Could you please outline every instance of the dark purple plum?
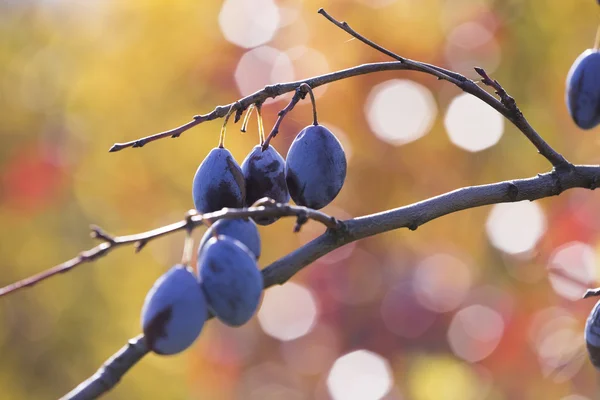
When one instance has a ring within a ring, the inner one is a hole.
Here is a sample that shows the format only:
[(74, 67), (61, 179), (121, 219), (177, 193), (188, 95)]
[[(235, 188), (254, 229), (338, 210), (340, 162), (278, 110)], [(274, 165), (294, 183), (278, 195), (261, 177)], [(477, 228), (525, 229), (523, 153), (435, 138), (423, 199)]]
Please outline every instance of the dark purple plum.
[(259, 304), (263, 287), (263, 280), (262, 275), (257, 266), (254, 255), (244, 244), (227, 236), (220, 235), (209, 239), (202, 251), (198, 260), (198, 270), (200, 284), (204, 292), (208, 308), (219, 320), (230, 326), (239, 326), (247, 322), (255, 313)]
[(291, 145), (286, 158), (286, 181), (290, 195), (296, 204), (316, 209), (322, 208), (331, 202), (337, 195), (341, 189), (345, 180), (347, 165), (344, 151), (339, 141), (332, 132), (322, 125), (311, 125), (304, 128), (296, 137)]
[(207, 230), (202, 238), (198, 248), (198, 257), (200, 257), (201, 252), (210, 238), (219, 235), (224, 235), (237, 240), (244, 244), (255, 256), (256, 260), (260, 257), (261, 251), (261, 242), (258, 230), (255, 222), (250, 219), (221, 219), (216, 222)]
[(229, 151), (224, 148), (214, 148), (201, 163), (196, 172), (193, 181), (193, 197), (195, 208), (201, 213), (211, 212), (220, 210), (225, 207), (236, 208), (240, 208), (244, 206), (246, 193), (244, 179), (241, 169)]
[[(255, 146), (242, 163), (241, 168), (245, 179), (246, 191), (246, 206), (250, 206), (258, 200), (264, 197), (268, 197), (279, 203), (287, 203), (291, 199), (287, 187), (285, 173), (285, 160), (270, 144), (264, 152), (261, 145)], [(259, 224), (264, 225), (268, 225), (276, 221), (277, 217), (259, 217), (253, 219)]]
[(590, 129), (596, 126), (600, 123), (600, 54), (599, 50), (589, 49), (583, 52), (575, 61), (571, 67), (567, 76), (566, 87), (566, 101), (569, 113), (577, 126), (583, 129)]
[(158, 354), (166, 355), (179, 353), (189, 347), (199, 335), (201, 331), (208, 314), (206, 301), (202, 290), (194, 274), (186, 267), (182, 265), (176, 265), (157, 280), (147, 295), (141, 313), (142, 328), (148, 348)]
[(593, 308), (587, 320), (585, 328), (585, 333), (584, 335), (590, 360), (593, 365), (598, 369), (600, 369), (600, 301), (598, 301)]

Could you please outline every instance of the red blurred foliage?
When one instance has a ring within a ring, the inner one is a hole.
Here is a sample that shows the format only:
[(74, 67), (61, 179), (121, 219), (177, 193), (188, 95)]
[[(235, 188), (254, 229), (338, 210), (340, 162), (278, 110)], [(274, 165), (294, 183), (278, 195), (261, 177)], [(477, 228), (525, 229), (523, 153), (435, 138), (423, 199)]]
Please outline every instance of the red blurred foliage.
[(52, 152), (43, 148), (37, 143), (22, 146), (7, 160), (2, 173), (2, 201), (3, 205), (18, 212), (30, 214), (42, 211), (51, 205), (57, 198), (65, 184), (65, 176), (63, 168), (54, 161), (51, 156)]

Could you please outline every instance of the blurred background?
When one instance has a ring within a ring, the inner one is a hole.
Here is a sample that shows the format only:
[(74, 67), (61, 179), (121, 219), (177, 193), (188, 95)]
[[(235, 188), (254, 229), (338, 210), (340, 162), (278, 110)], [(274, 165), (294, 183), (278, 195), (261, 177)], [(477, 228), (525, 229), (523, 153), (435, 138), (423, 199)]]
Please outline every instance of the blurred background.
[[(475, 79), (474, 66), (481, 66), (502, 83), (537, 130), (573, 163), (600, 163), (598, 131), (580, 131), (569, 118), (564, 102), (564, 81), (574, 58), (593, 45), (600, 10), (594, 0), (549, 1), (521, 0), (230, 0), (222, 1), (164, 0), (0, 0), (0, 253), (2, 286), (53, 266), (94, 245), (87, 227), (94, 222), (114, 234), (137, 233), (179, 220), (192, 205), (191, 182), (198, 164), (217, 143), (221, 121), (204, 123), (175, 140), (165, 139), (140, 148), (108, 153), (110, 146), (171, 128), (269, 84), (300, 79), (387, 58), (350, 37), (315, 12), (320, 7), (399, 55), (451, 68)], [(237, 330), (212, 320), (192, 348), (177, 357), (146, 356), (105, 399), (418, 399), (546, 399), (581, 400), (598, 398), (598, 376), (584, 352), (583, 327), (595, 300), (578, 300), (586, 288), (597, 285), (600, 262), (600, 193), (578, 189), (541, 201), (481, 207), (436, 219), (413, 232), (403, 229), (347, 245), (313, 263), (285, 285), (266, 290), (258, 316)], [(528, 177), (550, 169), (524, 136), (483, 103), (427, 75), (396, 70), (353, 78), (316, 89), (320, 121), (339, 135), (349, 160), (347, 182), (336, 200), (323, 211), (340, 218), (350, 218), (408, 204), (464, 186)], [(119, 249), (94, 263), (0, 299), (0, 385), (3, 399), (47, 399), (60, 397), (97, 370), (101, 363), (140, 331), (139, 314), (147, 290), (162, 273), (181, 259), (183, 234), (158, 239), (136, 255), (131, 248)], [(262, 268), (323, 232), (323, 226), (310, 222), (298, 235), (292, 232), (294, 220), (286, 219), (262, 229)], [(305, 100), (285, 119), (274, 145), (284, 156), (295, 134), (311, 122), (311, 106)], [(239, 125), (229, 125), (226, 145), (240, 163), (258, 140), (254, 118), (247, 134), (239, 134)], [(263, 106), (268, 131), (290, 96)]]

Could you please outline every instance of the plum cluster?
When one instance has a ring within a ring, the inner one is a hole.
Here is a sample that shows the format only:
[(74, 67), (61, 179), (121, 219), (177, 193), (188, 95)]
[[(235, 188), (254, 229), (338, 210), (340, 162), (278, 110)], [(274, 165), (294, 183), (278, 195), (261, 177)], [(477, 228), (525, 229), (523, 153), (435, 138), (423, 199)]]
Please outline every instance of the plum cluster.
[[(264, 284), (257, 262), (261, 252), (261, 241), (256, 224), (268, 225), (277, 221), (276, 217), (257, 217), (253, 219), (221, 219), (208, 228), (198, 246), (197, 267), (196, 272), (184, 263), (176, 265), (158, 279), (146, 296), (141, 315), (141, 323), (148, 348), (158, 354), (175, 354), (188, 348), (199, 335), (207, 318), (212, 315), (229, 326), (239, 326), (247, 322), (255, 313), (259, 305)], [(224, 127), (221, 132), (219, 147), (212, 149), (199, 166), (194, 177), (192, 191), (195, 208), (201, 213), (215, 212), (226, 207), (235, 208), (249, 207), (258, 200), (267, 197), (279, 203), (288, 203), (291, 197), (297, 205), (319, 209), (330, 203), (340, 191), (345, 180), (347, 164), (344, 151), (339, 141), (331, 131), (316, 122), (316, 111), (314, 124), (306, 127), (298, 134), (290, 147), (286, 160), (270, 145), (265, 146), (261, 117), (259, 112), (259, 144), (252, 149), (240, 166), (223, 144)]]
[[(202, 213), (217, 211), (224, 207), (238, 208), (248, 207), (261, 198), (268, 197), (280, 203), (286, 203), (292, 198), (296, 204), (316, 209), (321, 209), (331, 202), (341, 190), (346, 176), (347, 163), (344, 150), (336, 136), (327, 128), (317, 123), (304, 128), (296, 137), (290, 147), (286, 160), (270, 145), (263, 151), (263, 143), (254, 147), (244, 160), (241, 167), (237, 164), (230, 151), (222, 146), (213, 149), (202, 162), (198, 168), (193, 181), (193, 197), (195, 208)], [(275, 218), (257, 218), (256, 222), (264, 226), (275, 222)]]
[(228, 220), (224, 219), (218, 221), (207, 230), (202, 239), (198, 248), (197, 273), (183, 264), (177, 264), (157, 280), (147, 295), (142, 309), (141, 322), (148, 348), (158, 354), (167, 355), (178, 353), (188, 348), (200, 334), (204, 324), (210, 313), (226, 324), (232, 326), (239, 326), (247, 322), (254, 314), (259, 304), (263, 288), (263, 279), (257, 264), (261, 246), (257, 225), (251, 219), (242, 219)]

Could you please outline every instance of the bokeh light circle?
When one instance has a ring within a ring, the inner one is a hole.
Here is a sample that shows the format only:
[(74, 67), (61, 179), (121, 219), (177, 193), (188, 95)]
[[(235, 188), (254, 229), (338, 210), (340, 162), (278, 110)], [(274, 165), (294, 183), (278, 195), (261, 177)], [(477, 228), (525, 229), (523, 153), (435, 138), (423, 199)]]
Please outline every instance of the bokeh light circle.
[(391, 371), (389, 364), (384, 358), (377, 354), (366, 350), (358, 350), (342, 356), (335, 361), (329, 373), (327, 380), (327, 386), (330, 394), (334, 400), (375, 400), (380, 399), (386, 395), (390, 390), (393, 383)]
[(417, 300), (425, 307), (430, 310), (441, 313), (451, 311), (458, 307), (465, 298), (471, 286), (472, 280), (472, 274), (470, 269), (464, 262), (457, 258), (448, 254), (444, 254), (440, 253), (429, 256), (420, 262), (415, 269), (414, 281), (415, 293)]
[(546, 230), (546, 220), (543, 212), (537, 203), (526, 201), (511, 203), (503, 203), (494, 205), (486, 221), (486, 229), (488, 237), (494, 247), (509, 254), (516, 254), (528, 252), (533, 249)]
[(280, 340), (285, 341), (296, 339), (305, 335), (313, 328), (317, 317), (317, 306), (313, 295), (308, 289), (298, 284), (289, 282), (281, 286), (275, 286), (265, 291), (264, 298), (258, 314), (258, 319), (261, 327), (266, 334)]
[(241, 58), (234, 73), (235, 80), (242, 96), (246, 96), (271, 84), (292, 81), (294, 78), (294, 71), (292, 63), (287, 54), (269, 46), (262, 46), (246, 52)]
[(557, 248), (551, 255), (548, 262), (548, 267), (549, 279), (552, 287), (557, 294), (572, 301), (579, 300), (587, 288), (593, 285), (596, 275), (595, 271), (597, 262), (594, 249), (587, 244), (580, 242), (569, 242)]
[(417, 140), (426, 134), (430, 129), (435, 119), (437, 112), (437, 107), (432, 94), (428, 88), (410, 80), (400, 79), (394, 79), (376, 85), (371, 91), (366, 102), (365, 111), (370, 128), (379, 139), (390, 144), (398, 146)]
[(448, 340), (453, 352), (459, 357), (470, 362), (477, 362), (489, 356), (497, 347), (503, 334), (504, 328), (504, 322), (502, 316), (497, 312), (491, 308), (476, 304), (465, 308), (456, 313), (450, 325), (448, 332)]
[(461, 148), (471, 152), (477, 152), (488, 148), (496, 144), (500, 139), (503, 133), (504, 127), (504, 121), (503, 116), (479, 99), (469, 94), (464, 93), (455, 97), (451, 102), (447, 110), (444, 121), (445, 128), (452, 143)]
[(422, 305), (417, 299), (412, 284), (408, 282), (400, 282), (386, 293), (381, 303), (381, 317), (387, 329), (399, 336), (406, 338), (417, 338), (426, 332), (436, 320), (437, 314)]
[(280, 15), (277, 7), (273, 0), (225, 0), (223, 4), (218, 18), (220, 28), (223, 34), (228, 41), (241, 47), (250, 48), (264, 44), (272, 39), (279, 25)]

